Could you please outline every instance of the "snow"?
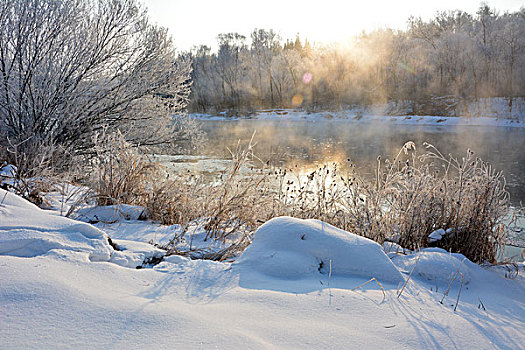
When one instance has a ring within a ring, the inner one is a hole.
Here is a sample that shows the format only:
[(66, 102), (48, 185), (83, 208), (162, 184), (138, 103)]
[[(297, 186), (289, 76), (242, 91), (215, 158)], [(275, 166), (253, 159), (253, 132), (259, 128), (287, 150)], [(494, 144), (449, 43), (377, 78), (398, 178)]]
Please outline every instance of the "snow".
[(334, 276), (358, 276), (368, 278), (373, 278), (394, 283), (400, 283), (404, 279), (387, 256), (380, 245), (368, 239), (339, 229), (326, 223), (316, 220), (304, 220), (287, 217), (278, 217), (267, 222), (258, 229), (252, 242), (238, 261), (239, 266), (248, 267), (262, 274), (281, 279), (297, 279), (322, 274)]
[(427, 237), (429, 238), (429, 242), (434, 243), (432, 242), (436, 242), (440, 240), (446, 235), (446, 231), (443, 229), (439, 229), (434, 231)]
[[(252, 245), (235, 264), (168, 256), (156, 265), (144, 263), (150, 257), (161, 258), (163, 252), (143, 241), (132, 240), (130, 225), (153, 225), (152, 231), (160, 228), (148, 222), (120, 219), (119, 223), (94, 225), (65, 218), (47, 210), (43, 210), (10, 193), (0, 190), (0, 344), (1, 349), (96, 348), (126, 349), (131, 348), (241, 348), (256, 349), (279, 348), (369, 348), (410, 349), (433, 348), (519, 349), (525, 342), (525, 284), (523, 264), (516, 265), (520, 271), (517, 276), (503, 267), (481, 267), (457, 255), (436, 248), (396, 255), (390, 261), (377, 244), (317, 221), (278, 217), (263, 225), (256, 234)], [(114, 250), (103, 227), (112, 228), (115, 234), (119, 227), (128, 227), (129, 234), (111, 238), (121, 250)], [(464, 277), (463, 285), (454, 280), (448, 289), (450, 274), (459, 268)], [(332, 261), (332, 274), (324, 268), (319, 271), (318, 259)], [(402, 292), (397, 281), (400, 277), (407, 282)], [(256, 259), (278, 253), (269, 261)], [(380, 280), (362, 286), (372, 276)], [(299, 262), (291, 261), (293, 255)]]
[(134, 268), (141, 265), (145, 259), (153, 257), (160, 257), (164, 252), (148, 244), (124, 240), (115, 241), (121, 251), (115, 251), (110, 245), (107, 234), (92, 225), (57, 215), (51, 211), (41, 209), (16, 195), (0, 189), (0, 241), (0, 255), (6, 255), (20, 257), (36, 257), (49, 254), (72, 252), (82, 253), (86, 261), (102, 261), (111, 262), (122, 266)]
[(182, 232), (182, 227), (179, 225), (169, 225), (171, 226), (162, 225), (147, 221), (127, 220), (121, 220), (116, 222), (106, 222), (102, 221), (94, 223), (93, 225), (107, 233), (111, 237), (114, 239), (118, 239), (136, 241), (146, 243), (151, 243), (163, 245), (169, 243), (170, 239)]
[(471, 280), (471, 269), (481, 269), (479, 266), (471, 262), (461, 254), (451, 254), (440, 248), (429, 248), (422, 249), (419, 253), (405, 256), (399, 255), (392, 258), (394, 263), (402, 272), (409, 273), (413, 270), (412, 278), (420, 278), (432, 282), (438, 286), (444, 286), (450, 283), (455, 283), (459, 284), (462, 276), (464, 284), (468, 284)]
[(516, 117), (510, 118), (502, 117), (494, 113), (482, 114), (482, 116), (464, 117), (428, 116), (398, 115), (386, 115), (369, 111), (354, 110), (352, 109), (333, 112), (324, 111), (320, 112), (309, 112), (291, 109), (285, 109), (283, 110), (277, 110), (261, 111), (249, 116), (233, 116), (215, 115), (198, 113), (192, 114), (193, 118), (204, 120), (232, 120), (247, 119), (270, 120), (297, 121), (309, 121), (313, 122), (325, 120), (329, 120), (335, 123), (364, 124), (374, 124), (379, 123), (397, 125), (412, 125), (416, 126), (420, 125), (443, 126), (473, 126), (496, 127), (506, 127), (525, 128), (525, 112)]
[(43, 201), (42, 208), (52, 210), (59, 215), (68, 216), (75, 212), (79, 205), (85, 205), (90, 202), (94, 202), (92, 195), (91, 197), (92, 192), (88, 187), (82, 186), (77, 186), (64, 182), (62, 183), (52, 184), (49, 192), (43, 193)]
[(4, 178), (11, 178), (15, 177), (15, 176), (17, 169), (14, 165), (8, 164), (4, 163), (0, 169), (0, 180), (2, 180)]
[(121, 240), (142, 242), (159, 246), (167, 246), (173, 239), (174, 243), (173, 248), (180, 253), (185, 254), (197, 258), (209, 253), (216, 253), (225, 249), (237, 241), (243, 233), (239, 232), (233, 233), (223, 240), (218, 240), (210, 239), (204, 228), (204, 221), (198, 220), (189, 224), (185, 231), (181, 225), (162, 225), (150, 221), (136, 220), (127, 220), (123, 218), (117, 221), (106, 222), (102, 221), (94, 223), (94, 226), (109, 234), (113, 239)]
[(111, 240), (118, 247), (119, 251), (113, 251), (109, 260), (111, 262), (124, 267), (133, 268), (138, 268), (145, 267), (152, 258), (156, 258), (160, 259), (164, 257), (165, 251), (159, 249), (150, 244), (124, 240)]
[(331, 120), (335, 122), (364, 123), (384, 122), (405, 125), (439, 125), (462, 126), (468, 125), (479, 126), (525, 127), (525, 98), (514, 98), (513, 107), (509, 111), (509, 101), (505, 98), (488, 98), (468, 103), (464, 108), (460, 116), (449, 116), (411, 115), (411, 101), (406, 101), (400, 104), (393, 103), (377, 104), (367, 107), (350, 107), (335, 111), (324, 111), (314, 112), (295, 109), (275, 109), (255, 111), (248, 115), (235, 115), (231, 113), (221, 112), (215, 114), (193, 113), (192, 116), (197, 119), (216, 120), (254, 119), (271, 120), (306, 120), (310, 121), (325, 120)]
[(139, 220), (145, 216), (145, 208), (134, 205), (120, 204), (118, 205), (103, 206), (87, 208), (83, 208), (79, 210), (76, 216), (77, 220), (93, 223), (99, 222), (110, 223), (117, 222), (123, 219), (126, 220)]
[(109, 260), (111, 250), (105, 233), (90, 225), (62, 217), (53, 215), (43, 210), (15, 195), (0, 189), (0, 196), (3, 200), (0, 209), (0, 235), (2, 243), (0, 247), (0, 255), (8, 255), (22, 257), (33, 257), (45, 254), (52, 250), (70, 250), (87, 253), (91, 261)]
[(394, 242), (386, 241), (382, 244), (382, 248), (389, 258), (391, 258), (397, 255), (402, 254), (404, 255), (412, 253), (411, 251), (407, 249), (402, 247), (398, 244)]

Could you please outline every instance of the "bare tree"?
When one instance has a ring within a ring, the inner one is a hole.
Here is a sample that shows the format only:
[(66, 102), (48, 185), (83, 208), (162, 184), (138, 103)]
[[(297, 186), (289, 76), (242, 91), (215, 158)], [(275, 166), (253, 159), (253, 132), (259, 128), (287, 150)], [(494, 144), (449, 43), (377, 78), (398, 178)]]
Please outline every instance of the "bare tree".
[(146, 10), (135, 0), (26, 0), (20, 1), (9, 0), (0, 2), (0, 144), (16, 153), (18, 165), (27, 170), (40, 163), (67, 159), (64, 154), (76, 155), (90, 153), (92, 135), (103, 128), (120, 129), (130, 141), (136, 144), (153, 146), (172, 142), (178, 138), (190, 136), (190, 124), (183, 118), (173, 119), (172, 115), (184, 110), (190, 90), (190, 77), (191, 67), (189, 61), (176, 59), (174, 48), (166, 29), (149, 24)]
[[(518, 116), (525, 94), (525, 7), (514, 13), (500, 14), (483, 3), (474, 15), (459, 10), (440, 12), (433, 18), (426, 20), (410, 17), (407, 30), (380, 29), (359, 35), (345, 45), (310, 45), (305, 38), (303, 46), (300, 39), (282, 41), (273, 31), (256, 29), (251, 33), (249, 46), (242, 44), (242, 50), (236, 50), (234, 36), (219, 35), (219, 52), (203, 51), (202, 55), (192, 56), (195, 69), (192, 111), (233, 109), (233, 113), (244, 109), (298, 107), (308, 109), (344, 108), (351, 106), (383, 108), (390, 113), (443, 115), (450, 116), (478, 114), (489, 110), (493, 99), (507, 98), (509, 108), (501, 114)], [(297, 103), (291, 103), (294, 96)]]
[(252, 52), (254, 52), (257, 64), (257, 74), (259, 82), (259, 92), (263, 95), (263, 72), (266, 72), (268, 85), (270, 94), (270, 105), (275, 108), (274, 84), (275, 86), (274, 78), (272, 72), (272, 61), (274, 57), (280, 50), (279, 36), (272, 30), (267, 31), (263, 29), (256, 29), (251, 33), (252, 45)]
[(244, 42), (246, 38), (238, 33), (227, 33), (225, 34), (219, 34), (217, 38), (219, 46), (216, 63), (217, 71), (221, 79), (221, 84), (222, 98), (224, 106), (231, 109), (239, 109), (240, 91), (239, 93), (240, 83), (240, 78), (244, 70), (241, 58), (242, 53), (246, 48)]

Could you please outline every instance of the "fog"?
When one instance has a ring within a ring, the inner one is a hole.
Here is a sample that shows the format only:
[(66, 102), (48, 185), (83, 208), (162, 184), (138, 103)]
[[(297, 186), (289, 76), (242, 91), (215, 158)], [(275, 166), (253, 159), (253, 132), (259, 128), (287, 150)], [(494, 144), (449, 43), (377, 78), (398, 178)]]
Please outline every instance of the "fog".
[[(456, 157), (463, 157), (469, 148), (479, 157), (493, 165), (495, 169), (504, 172), (513, 206), (525, 201), (525, 154), (520, 150), (525, 150), (525, 131), (517, 128), (426, 126), (389, 125), (388, 122), (366, 125), (329, 120), (325, 121), (297, 121), (228, 120), (224, 121), (200, 121), (207, 140), (201, 149), (190, 151), (195, 155), (205, 155), (220, 159), (230, 158), (230, 150), (235, 148), (238, 142), (247, 146), (254, 133), (255, 153), (263, 163), (269, 160), (275, 165), (294, 169), (300, 172), (307, 172), (325, 163), (337, 162), (344, 166), (349, 160), (357, 166), (364, 175), (372, 176), (377, 163), (377, 157), (393, 158), (406, 141), (415, 141), (419, 155), (425, 151), (423, 143), (427, 142), (435, 146), (444, 154), (451, 154)], [(254, 161), (255, 166), (260, 162)]]

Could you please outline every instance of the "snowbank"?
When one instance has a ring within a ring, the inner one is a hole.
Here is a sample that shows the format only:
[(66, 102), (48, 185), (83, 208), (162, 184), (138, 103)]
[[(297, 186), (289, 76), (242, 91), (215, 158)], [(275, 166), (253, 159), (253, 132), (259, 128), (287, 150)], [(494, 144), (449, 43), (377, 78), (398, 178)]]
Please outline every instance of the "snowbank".
[(417, 253), (405, 256), (399, 255), (393, 257), (393, 262), (402, 272), (409, 273), (413, 271), (412, 278), (420, 278), (431, 282), (441, 287), (452, 283), (457, 284), (463, 283), (468, 284), (472, 278), (472, 269), (479, 269), (479, 266), (473, 263), (461, 254), (452, 254), (440, 248), (426, 248)]
[(0, 189), (0, 255), (6, 255), (18, 257), (35, 257), (48, 254), (70, 254), (66, 252), (77, 253), (84, 257), (86, 261), (111, 262), (121, 266), (133, 268), (142, 267), (149, 259), (162, 257), (164, 252), (146, 243), (132, 242), (121, 240), (115, 242), (120, 250), (116, 250), (110, 245), (108, 235), (92, 225), (56, 215), (52, 211), (44, 210), (14, 194)]
[(342, 230), (323, 222), (316, 220), (304, 220), (288, 217), (279, 217), (271, 220), (260, 227), (256, 232), (253, 241), (238, 260), (238, 264), (268, 276), (284, 279), (296, 279), (305, 278), (320, 274), (329, 274), (333, 276), (357, 276), (369, 278), (375, 277), (380, 280), (395, 283), (400, 283), (404, 279), (387, 256), (380, 245), (370, 240)]
[(356, 124), (389, 123), (387, 124), (410, 125), (451, 126), (473, 126), (496, 127), (510, 127), (525, 128), (525, 109), (523, 108), (516, 113), (509, 115), (502, 111), (499, 113), (495, 112), (485, 113), (478, 112), (474, 113), (469, 116), (453, 117), (425, 115), (421, 116), (411, 115), (385, 115), (384, 109), (379, 108), (376, 110), (367, 110), (351, 109), (333, 112), (328, 111), (314, 112), (309, 112), (298, 110), (288, 109), (261, 111), (249, 116), (237, 116), (215, 115), (198, 113), (192, 114), (193, 118), (204, 120), (232, 120), (247, 119), (270, 120), (299, 121), (324, 121), (329, 120), (335, 122)]
[(93, 226), (66, 218), (54, 215), (39, 208), (35, 205), (13, 194), (0, 189), (0, 200), (2, 197), (0, 208), (0, 255), (7, 255), (23, 257), (33, 257), (45, 254), (52, 250), (61, 249), (88, 253), (90, 261), (109, 261), (112, 249), (108, 242), (107, 235)]
[[(165, 349), (239, 348), (260, 349), (277, 348), (326, 349), (360, 348), (417, 349), (435, 348), (518, 349), (525, 343), (525, 336), (522, 330), (525, 319), (525, 278), (501, 267), (486, 269), (463, 260), (461, 256), (430, 249), (404, 256), (397, 254), (393, 260), (401, 272), (388, 259), (377, 244), (314, 220), (301, 220), (283, 217), (268, 221), (256, 234), (253, 244), (237, 264), (232, 264), (170, 256), (155, 266), (147, 265), (147, 259), (162, 258), (162, 252), (149, 244), (131, 241), (132, 232), (121, 232), (123, 239), (112, 237), (119, 251), (113, 249), (106, 234), (92, 225), (60, 217), (53, 212), (42, 210), (13, 194), (0, 190), (0, 348), (5, 349), (105, 349), (154, 348)], [(433, 288), (433, 274), (451, 272), (458, 267), (471, 278), (459, 296), (459, 286), (454, 285), (444, 294), (445, 288)], [(371, 282), (356, 289), (370, 276), (385, 280), (399, 279), (401, 274), (407, 274), (416, 267), (400, 298), (395, 285), (383, 284), (384, 290)], [(98, 223), (114, 229), (116, 234), (123, 226)], [(120, 224), (130, 224), (129, 229), (138, 222), (124, 220)], [(242, 278), (259, 283), (242, 284)], [(123, 267), (152, 267), (137, 270)], [(157, 225), (142, 220), (141, 225)]]

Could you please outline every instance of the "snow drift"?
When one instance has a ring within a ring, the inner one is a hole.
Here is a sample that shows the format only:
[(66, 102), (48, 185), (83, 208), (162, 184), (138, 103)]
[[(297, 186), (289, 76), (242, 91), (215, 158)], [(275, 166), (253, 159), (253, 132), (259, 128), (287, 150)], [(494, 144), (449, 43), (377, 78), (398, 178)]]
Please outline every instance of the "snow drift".
[(279, 217), (271, 220), (260, 227), (256, 232), (253, 241), (238, 261), (239, 265), (252, 269), (266, 276), (284, 279), (298, 279), (310, 277), (317, 274), (329, 274), (333, 276), (356, 276), (370, 278), (374, 277), (379, 280), (395, 283), (401, 282), (403, 277), (386, 255), (380, 245), (373, 241), (342, 230), (323, 222), (316, 220), (304, 220), (288, 217)]
[[(399, 273), (378, 244), (315, 220), (302, 220), (284, 217), (271, 220), (258, 230), (253, 243), (236, 264), (171, 256), (154, 266), (144, 263), (147, 258), (163, 253), (151, 245), (131, 240), (146, 232), (145, 225), (152, 225), (151, 236), (160, 226), (147, 222), (120, 221), (110, 224), (99, 222), (104, 231), (110, 227), (113, 240), (121, 251), (113, 250), (105, 232), (89, 224), (63, 218), (48, 210), (42, 210), (13, 194), (0, 190), (0, 344), (2, 349), (109, 348), (113, 349), (152, 348), (152, 338), (159, 349), (244, 348), (256, 349), (279, 348), (348, 348), (349, 344), (357, 348), (419, 349), (434, 348), (519, 349), (525, 341), (522, 329), (525, 318), (525, 280), (521, 274), (509, 276), (504, 267), (482, 268), (457, 255), (433, 248), (413, 253), (391, 244), (394, 264), (403, 271)], [(394, 284), (383, 289), (371, 283), (354, 290), (366, 278), (375, 277), (384, 281), (401, 280), (401, 273), (407, 274), (416, 267), (400, 299)], [(436, 288), (436, 274), (442, 274), (443, 281), (459, 269), (471, 282), (462, 288), (456, 284), (451, 286), (449, 295), (444, 295), (445, 286)], [(151, 268), (137, 270), (120, 266), (140, 266)], [(156, 232), (168, 235), (170, 230)]]
[(71, 250), (79, 252), (85, 252), (89, 254), (89, 259), (93, 261), (109, 261), (112, 249), (105, 233), (90, 225), (52, 214), (39, 208), (35, 205), (15, 195), (0, 189), (0, 198), (4, 198), (0, 207), (0, 237), (1, 241), (0, 250), (0, 255), (8, 255), (22, 257), (33, 257), (45, 254), (52, 250), (58, 249)]
[(476, 271), (481, 268), (469, 260), (462, 254), (454, 253), (450, 253), (440, 248), (426, 248), (417, 253), (409, 255), (398, 255), (393, 258), (393, 263), (401, 270), (407, 273), (413, 270), (413, 277), (429, 281), (439, 285), (445, 285), (452, 282), (459, 284), (462, 280), (466, 285), (472, 280), (472, 270)]
[(148, 244), (123, 240), (115, 241), (120, 250), (116, 250), (110, 245), (108, 235), (104, 232), (90, 224), (77, 221), (57, 215), (50, 211), (44, 210), (16, 195), (0, 189), (0, 255), (7, 255), (26, 258), (49, 254), (60, 254), (79, 253), (85, 256), (88, 261), (100, 261), (111, 262), (121, 266), (133, 268), (143, 265), (144, 261), (153, 257), (160, 258), (164, 252)]

